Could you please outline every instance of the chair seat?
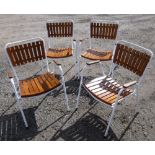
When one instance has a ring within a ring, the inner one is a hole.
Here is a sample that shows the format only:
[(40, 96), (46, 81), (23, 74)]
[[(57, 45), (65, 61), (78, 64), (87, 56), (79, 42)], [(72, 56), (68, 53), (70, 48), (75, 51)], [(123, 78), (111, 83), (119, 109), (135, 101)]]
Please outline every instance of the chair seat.
[(87, 59), (94, 60), (96, 60), (107, 61), (112, 59), (112, 51), (103, 51), (96, 49), (89, 49), (85, 51), (84, 52), (84, 53), (80, 55), (83, 57)]
[[(122, 86), (116, 82), (116, 81), (109, 77), (103, 76), (105, 77), (100, 77), (90, 81), (89, 83), (85, 84), (84, 85), (84, 86), (89, 93), (101, 101), (109, 105), (113, 105), (111, 104), (115, 103), (116, 99), (117, 99), (118, 93)], [(119, 99), (119, 103), (121, 101), (127, 96), (133, 92), (133, 90), (127, 88), (127, 89), (124, 90), (121, 94)]]
[(47, 57), (50, 58), (63, 58), (72, 56), (72, 48), (57, 48), (55, 49), (49, 48), (47, 53)]
[(36, 96), (47, 92), (57, 87), (61, 84), (59, 80), (55, 77), (55, 75), (48, 72), (47, 73), (35, 76), (35, 77), (29, 79), (21, 80), (19, 82), (19, 86), (21, 94), (21, 97), (27, 97)]

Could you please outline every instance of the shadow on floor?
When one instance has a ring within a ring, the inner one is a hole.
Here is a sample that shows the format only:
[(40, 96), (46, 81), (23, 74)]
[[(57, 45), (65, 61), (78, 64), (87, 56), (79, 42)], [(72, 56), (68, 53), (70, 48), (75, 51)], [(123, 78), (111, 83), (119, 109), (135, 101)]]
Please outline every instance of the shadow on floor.
[(93, 114), (89, 112), (88, 114), (77, 121), (76, 123), (69, 127), (65, 129), (60, 131), (56, 136), (52, 137), (51, 141), (52, 140), (58, 140), (62, 139), (68, 141), (103, 141), (114, 140), (118, 140), (118, 139), (112, 130), (110, 128), (108, 136), (105, 139), (104, 135), (105, 131), (107, 125), (105, 121), (98, 116)]
[(38, 132), (35, 116), (34, 112), (36, 108), (34, 106), (33, 108), (25, 109), (24, 112), (28, 122), (30, 128), (26, 129), (20, 112), (15, 113), (7, 115), (4, 115), (0, 117), (0, 140), (3, 141), (7, 141), (24, 140), (30, 140), (39, 133)]

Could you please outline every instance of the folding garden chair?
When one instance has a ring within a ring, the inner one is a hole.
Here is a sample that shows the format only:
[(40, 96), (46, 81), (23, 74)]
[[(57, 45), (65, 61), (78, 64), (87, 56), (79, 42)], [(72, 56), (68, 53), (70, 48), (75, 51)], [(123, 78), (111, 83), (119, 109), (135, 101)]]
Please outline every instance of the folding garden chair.
[[(92, 43), (93, 39), (101, 40), (110, 40), (114, 42), (114, 44), (117, 38), (118, 30), (119, 23), (114, 21), (109, 21), (95, 20), (91, 20), (90, 25), (90, 33), (89, 38), (81, 39), (79, 43), (78, 52), (78, 76), (80, 72), (80, 64), (81, 58), (83, 58), (89, 60), (93, 60), (108, 61), (112, 60), (112, 56), (113, 54), (111, 50), (107, 49), (101, 49), (92, 47)], [(89, 48), (81, 52), (81, 45), (85, 40), (89, 40)]]
[[(131, 95), (133, 95), (137, 96), (137, 102), (138, 100), (138, 90), (144, 76), (146, 72), (146, 69), (152, 58), (153, 54), (150, 50), (132, 43), (131, 43), (124, 41), (118, 41), (115, 46), (114, 51), (111, 68), (109, 74), (107, 75), (103, 74), (103, 76), (96, 78), (92, 80), (86, 84), (83, 83), (83, 73), (86, 69), (88, 67), (92, 65), (98, 63), (102, 63), (99, 61), (88, 62), (83, 69), (81, 74), (81, 78), (78, 96), (77, 99), (77, 103), (76, 107), (78, 108), (79, 104), (80, 94), (82, 85), (92, 97), (103, 105), (103, 103), (108, 106), (112, 108), (112, 112), (109, 119), (105, 134), (106, 137), (108, 133), (108, 131), (116, 108), (117, 104), (127, 97)], [(113, 77), (114, 69), (117, 66), (121, 66), (126, 69), (134, 73), (139, 77), (137, 81), (132, 81), (123, 85), (119, 84)], [(132, 89), (131, 86), (135, 86)]]
[[(68, 100), (63, 73), (63, 72), (62, 68), (60, 64), (54, 63), (59, 69), (61, 73), (61, 80), (57, 78), (53, 72), (50, 72), (48, 64), (47, 56), (46, 56), (44, 44), (44, 40), (40, 38), (35, 38), (33, 39), (20, 41), (6, 44), (5, 48), (6, 54), (10, 63), (13, 73), (14, 76), (9, 76), (10, 80), (11, 83), (14, 90), (17, 102), (17, 106), (19, 107), (21, 113), (26, 127), (28, 127), (28, 124), (23, 111), (22, 109), (21, 102), (20, 104), (21, 99), (31, 97), (36, 97), (42, 95), (46, 95), (52, 91), (56, 89), (59, 89), (62, 85), (64, 90), (65, 96), (65, 103), (69, 111)], [(45, 66), (40, 68), (42, 68), (42, 73), (38, 75), (32, 76), (25, 79), (19, 79), (19, 72), (17, 72), (17, 67), (21, 68), (24, 64), (24, 66), (30, 64), (34, 65), (34, 63), (38, 63), (36, 62), (41, 63), (42, 66), (45, 62), (46, 64), (46, 69)]]
[[(74, 39), (73, 20), (66, 20), (62, 19), (64, 20), (57, 20), (49, 21), (46, 23), (48, 36), (48, 46), (49, 48), (47, 52), (47, 57), (50, 58), (55, 59), (59, 59), (73, 57), (73, 62), (75, 65), (75, 71), (77, 74), (76, 63), (76, 52), (75, 54), (76, 46), (76, 40)], [(65, 43), (65, 47), (53, 47), (56, 45), (58, 45), (59, 46), (58, 41), (58, 39), (63, 39), (63, 37), (66, 42), (68, 37), (69, 41), (69, 44)], [(57, 43), (54, 44), (54, 41), (52, 41), (53, 44), (51, 45), (51, 40), (57, 39)]]

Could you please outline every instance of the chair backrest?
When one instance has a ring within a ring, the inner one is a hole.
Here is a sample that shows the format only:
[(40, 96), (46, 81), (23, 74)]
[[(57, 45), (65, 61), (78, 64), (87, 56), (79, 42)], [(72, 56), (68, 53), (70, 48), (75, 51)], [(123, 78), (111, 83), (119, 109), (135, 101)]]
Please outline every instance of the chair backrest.
[[(135, 44), (124, 41), (119, 41), (116, 45), (115, 51), (114, 55), (113, 60), (114, 63), (123, 67), (131, 71), (139, 76), (142, 76), (150, 60), (153, 55), (151, 51), (143, 47), (139, 46)], [(135, 47), (135, 48), (130, 48), (131, 45)], [(140, 48), (137, 50), (135, 49), (136, 47)], [(124, 43), (127, 44), (129, 45), (124, 45)]]
[(107, 22), (101, 21), (91, 21), (90, 26), (90, 37), (93, 38), (104, 39), (108, 39), (115, 40), (117, 36), (118, 28), (118, 23), (116, 22), (111, 22), (105, 21)]
[(59, 22), (55, 22), (49, 21), (49, 23), (48, 21), (46, 25), (47, 27), (48, 37), (54, 38), (55, 37), (73, 37), (73, 22), (71, 21)]
[(44, 43), (43, 39), (39, 38), (35, 38), (35, 39), (20, 41), (18, 42), (8, 43), (5, 48), (6, 48), (6, 51), (12, 65), (13, 67), (18, 66), (26, 64), (32, 62), (38, 61), (46, 58), (45, 51)]

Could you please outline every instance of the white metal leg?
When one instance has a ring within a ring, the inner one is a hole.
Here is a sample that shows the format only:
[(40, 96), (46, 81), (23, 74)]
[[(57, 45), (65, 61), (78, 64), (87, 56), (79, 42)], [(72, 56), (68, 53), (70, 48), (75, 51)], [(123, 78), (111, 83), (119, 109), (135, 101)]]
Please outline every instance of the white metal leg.
[(68, 98), (65, 85), (63, 81), (63, 86), (65, 97), (65, 103), (67, 107), (68, 112), (70, 109), (68, 103)]
[(26, 127), (28, 127), (28, 124), (24, 113), (21, 105), (19, 102), (19, 99), (17, 99), (17, 105), (21, 113), (25, 126)]
[(78, 71), (77, 62), (75, 54), (74, 54), (73, 58), (73, 62), (75, 65), (75, 76), (78, 75)]
[(100, 68), (103, 75), (104, 76), (105, 76), (104, 69), (103, 70), (103, 65), (100, 61), (99, 65), (100, 63)]
[(77, 59), (78, 67), (78, 80), (80, 77), (80, 67), (81, 53), (81, 40), (78, 45), (78, 46), (77, 50), (78, 49), (77, 53), (77, 57), (78, 61)]
[(108, 121), (108, 125), (105, 132), (104, 136), (106, 137), (108, 134), (108, 130), (109, 132), (110, 125), (112, 121), (112, 119), (114, 115), (115, 108), (114, 106), (110, 117)]
[(78, 80), (80, 77), (80, 56), (78, 59)]
[(137, 84), (136, 86), (136, 105), (137, 103), (136, 113), (140, 111), (139, 104), (138, 106), (139, 100), (139, 88)]
[(76, 108), (80, 107), (79, 106), (79, 102), (81, 90), (82, 85), (80, 84), (78, 95), (77, 100)]
[(79, 102), (81, 90), (82, 85), (83, 81), (83, 74), (81, 77), (79, 89), (77, 100), (76, 108), (78, 108), (79, 104)]

